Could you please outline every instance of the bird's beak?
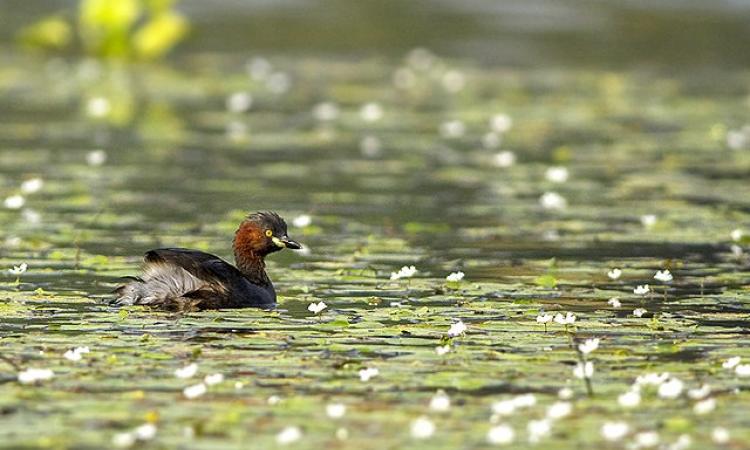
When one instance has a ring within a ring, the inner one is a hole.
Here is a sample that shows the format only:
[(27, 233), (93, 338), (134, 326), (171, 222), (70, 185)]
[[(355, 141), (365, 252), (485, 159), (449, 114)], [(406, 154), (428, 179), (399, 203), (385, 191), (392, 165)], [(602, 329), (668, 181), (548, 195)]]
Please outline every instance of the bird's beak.
[(293, 240), (292, 240), (285, 236), (281, 240), (285, 247), (294, 250), (298, 250), (302, 248), (301, 244)]

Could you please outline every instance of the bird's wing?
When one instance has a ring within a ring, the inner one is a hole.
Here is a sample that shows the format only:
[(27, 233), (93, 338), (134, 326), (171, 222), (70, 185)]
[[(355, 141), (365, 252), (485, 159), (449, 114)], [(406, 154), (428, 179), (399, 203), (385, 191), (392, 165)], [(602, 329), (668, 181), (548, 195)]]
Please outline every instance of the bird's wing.
[(191, 275), (208, 284), (224, 285), (235, 275), (236, 269), (231, 265), (217, 256), (207, 253), (195, 250), (178, 248), (162, 248), (148, 251), (144, 256), (145, 266), (147, 272), (151, 266), (167, 265), (170, 266), (175, 266), (183, 269)]

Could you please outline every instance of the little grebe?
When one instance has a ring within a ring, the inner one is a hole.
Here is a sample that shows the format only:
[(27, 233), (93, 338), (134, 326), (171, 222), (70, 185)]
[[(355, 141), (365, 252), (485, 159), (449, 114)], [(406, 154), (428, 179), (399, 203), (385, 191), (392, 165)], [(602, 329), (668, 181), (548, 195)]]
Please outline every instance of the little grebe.
[(115, 303), (121, 305), (146, 305), (174, 309), (206, 309), (256, 307), (269, 308), (275, 306), (276, 296), (274, 288), (265, 271), (264, 256), (284, 248), (301, 249), (300, 244), (288, 238), (286, 222), (274, 212), (258, 212), (248, 216), (240, 225), (235, 234), (233, 245), (236, 267), (214, 255), (195, 250), (176, 248), (165, 248), (148, 251), (144, 257), (143, 277), (127, 277), (133, 281), (116, 289)]

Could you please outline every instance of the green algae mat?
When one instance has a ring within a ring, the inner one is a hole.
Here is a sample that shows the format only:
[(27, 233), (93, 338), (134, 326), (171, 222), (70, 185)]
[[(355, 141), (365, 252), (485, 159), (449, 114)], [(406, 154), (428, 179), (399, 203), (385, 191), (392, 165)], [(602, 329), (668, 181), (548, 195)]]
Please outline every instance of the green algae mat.
[[(167, 65), (119, 66), (93, 62), (0, 55), (0, 267), (0, 448), (295, 448), (424, 449), (525, 448), (749, 448), (750, 440), (750, 131), (747, 127), (750, 74), (672, 77), (657, 73), (485, 68), (415, 50), (399, 60), (294, 59), (195, 56)], [(172, 313), (107, 305), (120, 277), (137, 273), (142, 252), (158, 246), (187, 246), (230, 257), (232, 233), (245, 214), (263, 208), (280, 212), (305, 250), (271, 255), (268, 269), (281, 299), (276, 311), (238, 310)]]

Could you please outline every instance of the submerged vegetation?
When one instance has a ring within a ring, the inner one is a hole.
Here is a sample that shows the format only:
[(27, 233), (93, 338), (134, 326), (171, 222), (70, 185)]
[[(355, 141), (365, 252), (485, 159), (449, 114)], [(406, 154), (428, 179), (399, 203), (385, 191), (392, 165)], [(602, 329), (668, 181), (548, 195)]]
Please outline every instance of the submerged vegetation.
[[(35, 55), (0, 52), (0, 112), (0, 269), (0, 448), (50, 448), (491, 448), (746, 448), (750, 443), (746, 412), (750, 406), (750, 199), (745, 195), (750, 168), (747, 74), (669, 76), (650, 72), (482, 67), (416, 48), (399, 60), (198, 55), (183, 57), (172, 65), (114, 66), (95, 59), (40, 59)], [(230, 258), (232, 233), (247, 211), (278, 209), (304, 249), (268, 258), (280, 305), (273, 312), (253, 309), (178, 313), (108, 306), (112, 289), (136, 270), (144, 250), (168, 245), (195, 248)], [(156, 57), (179, 40), (170, 32), (148, 45), (149, 26), (160, 14), (175, 15), (172, 2), (126, 1), (104, 14), (102, 1), (82, 1), (77, 32), (63, 18), (41, 23), (24, 36), (36, 45), (66, 49), (78, 34), (91, 55), (131, 58)]]

